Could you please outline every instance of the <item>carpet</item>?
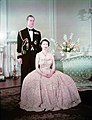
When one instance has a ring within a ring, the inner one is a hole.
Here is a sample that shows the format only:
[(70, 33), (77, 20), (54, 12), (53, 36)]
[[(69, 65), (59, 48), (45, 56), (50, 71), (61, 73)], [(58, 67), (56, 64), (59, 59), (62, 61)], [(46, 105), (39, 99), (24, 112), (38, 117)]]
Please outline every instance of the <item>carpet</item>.
[(81, 97), (82, 101), (82, 103), (75, 107), (67, 110), (62, 110), (54, 112), (49, 111), (47, 112), (26, 112), (26, 111), (19, 108), (19, 104), (20, 94), (16, 94), (12, 95), (1, 96), (0, 111), (0, 120), (92, 120), (92, 96), (91, 98), (92, 94), (92, 91), (88, 91), (90, 90), (86, 91), (80, 91), (79, 93)]
[[(63, 110), (52, 112), (51, 111), (45, 112), (28, 112), (24, 110), (20, 109), (19, 105), (20, 97), (20, 86), (11, 87), (7, 88), (2, 88), (0, 91), (0, 120), (92, 120), (92, 88), (91, 86), (87, 86), (87, 83), (85, 83), (85, 86), (82, 86), (81, 81), (78, 83), (80, 83), (78, 87), (79, 92), (82, 102), (82, 103), (75, 107), (67, 110)], [(90, 82), (92, 83), (91, 80)]]

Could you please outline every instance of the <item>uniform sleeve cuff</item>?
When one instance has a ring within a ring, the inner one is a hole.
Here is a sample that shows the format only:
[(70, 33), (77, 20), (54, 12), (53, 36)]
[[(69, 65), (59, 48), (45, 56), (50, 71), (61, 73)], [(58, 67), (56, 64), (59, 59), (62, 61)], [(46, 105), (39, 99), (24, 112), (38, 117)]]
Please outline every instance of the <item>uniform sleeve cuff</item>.
[(17, 55), (17, 59), (22, 58), (22, 55), (19, 55), (18, 57)]

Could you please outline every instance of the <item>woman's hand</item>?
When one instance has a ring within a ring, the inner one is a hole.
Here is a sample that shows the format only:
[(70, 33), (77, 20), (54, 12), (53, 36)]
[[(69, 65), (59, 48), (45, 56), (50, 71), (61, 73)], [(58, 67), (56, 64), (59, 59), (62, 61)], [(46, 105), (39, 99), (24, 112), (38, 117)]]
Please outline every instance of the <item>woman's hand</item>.
[(45, 72), (47, 71), (43, 72), (39, 69), (36, 69), (39, 74), (45, 77), (50, 78), (53, 74), (55, 71), (51, 70), (50, 72)]
[(53, 75), (55, 71), (51, 71), (51, 72), (46, 74), (46, 77), (49, 78)]
[(47, 74), (46, 77), (49, 78), (53, 75), (51, 74)]

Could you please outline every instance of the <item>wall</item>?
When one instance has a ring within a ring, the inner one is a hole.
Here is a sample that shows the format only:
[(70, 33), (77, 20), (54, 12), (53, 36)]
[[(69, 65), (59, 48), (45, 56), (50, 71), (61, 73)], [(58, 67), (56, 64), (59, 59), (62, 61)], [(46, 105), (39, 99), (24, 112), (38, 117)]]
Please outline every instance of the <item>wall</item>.
[(81, 49), (82, 51), (85, 46), (85, 50), (90, 45), (91, 48), (92, 44), (92, 40), (91, 35), (92, 37), (91, 28), (92, 30), (91, 26), (92, 22), (91, 24), (91, 16), (92, 16), (89, 12), (89, 9), (91, 5), (91, 1), (89, 0), (58, 0), (56, 3), (56, 10), (57, 26), (57, 39), (58, 41), (62, 41), (63, 35), (64, 34), (66, 33), (68, 36), (68, 38), (71, 32), (74, 33), (74, 37), (73, 40), (76, 41), (79, 37), (80, 41)]
[(17, 31), (25, 27), (26, 25), (26, 17), (28, 14), (32, 14), (35, 16), (36, 20), (35, 27), (40, 30), (42, 31), (42, 37), (46, 36), (46, 37), (55, 39), (56, 41), (61, 42), (63, 41), (63, 36), (65, 33), (69, 36), (71, 32), (74, 33), (74, 41), (79, 38), (80, 38), (81, 49), (83, 49), (83, 47), (88, 47), (90, 43), (91, 47), (92, 46), (91, 29), (91, 21), (90, 14), (87, 13), (90, 11), (88, 11), (91, 5), (91, 2), (92, 0), (14, 0), (16, 1), (8, 0), (1, 0), (2, 5), (1, 6), (1, 30), (5, 33), (6, 30), (7, 40), (14, 39), (16, 40), (16, 37)]
[[(16, 41), (17, 32), (21, 29), (25, 27), (26, 27), (26, 19), (27, 15), (32, 14), (34, 15), (36, 20), (35, 24), (35, 28), (39, 29), (42, 33), (42, 37), (46, 37), (50, 39), (51, 41), (51, 38), (55, 39), (58, 43), (62, 43), (63, 41), (63, 36), (65, 33), (69, 37), (71, 33), (74, 33), (73, 42), (75, 42), (78, 38), (80, 39), (81, 51), (85, 51), (88, 49), (92, 51), (92, 37), (91, 39), (92, 33), (92, 16), (89, 12), (89, 9), (91, 5), (92, 0), (13, 0), (0, 0), (0, 33), (3, 33), (3, 38), (2, 40), (0, 36), (0, 42), (1, 40), (3, 44), (4, 43), (6, 53), (4, 53), (5, 62), (10, 60), (6, 58), (8, 57), (7, 55), (9, 51), (7, 47), (7, 42), (14, 41)], [(5, 65), (4, 63), (5, 70), (10, 68), (11, 66), (12, 65), (7, 65), (8, 61)], [(51, 43), (51, 45), (52, 50), (54, 46)], [(12, 51), (12, 55), (13, 53), (15, 51)], [(13, 69), (12, 67), (11, 71)]]
[(52, 35), (52, 30), (51, 32), (52, 28), (51, 30), (53, 19), (52, 20), (53, 9), (53, 5), (52, 7), (53, 0), (46, 0), (48, 1), (44, 0), (17, 0), (13, 1), (11, 0), (7, 0), (7, 27), (8, 34), (9, 34), (13, 31), (17, 31), (24, 28), (25, 26), (26, 28), (26, 19), (27, 15), (32, 14), (34, 15), (36, 20), (35, 25), (36, 28), (42, 31), (42, 37), (46, 36), (47, 37), (51, 37)]

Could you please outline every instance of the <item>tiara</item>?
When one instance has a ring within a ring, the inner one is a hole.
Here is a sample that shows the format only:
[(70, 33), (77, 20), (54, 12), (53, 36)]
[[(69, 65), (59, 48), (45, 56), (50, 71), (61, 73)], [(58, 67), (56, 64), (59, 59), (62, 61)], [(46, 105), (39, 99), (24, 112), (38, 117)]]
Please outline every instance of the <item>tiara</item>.
[(44, 37), (40, 40), (42, 41), (45, 40), (45, 39), (49, 41), (50, 40), (46, 37)]

